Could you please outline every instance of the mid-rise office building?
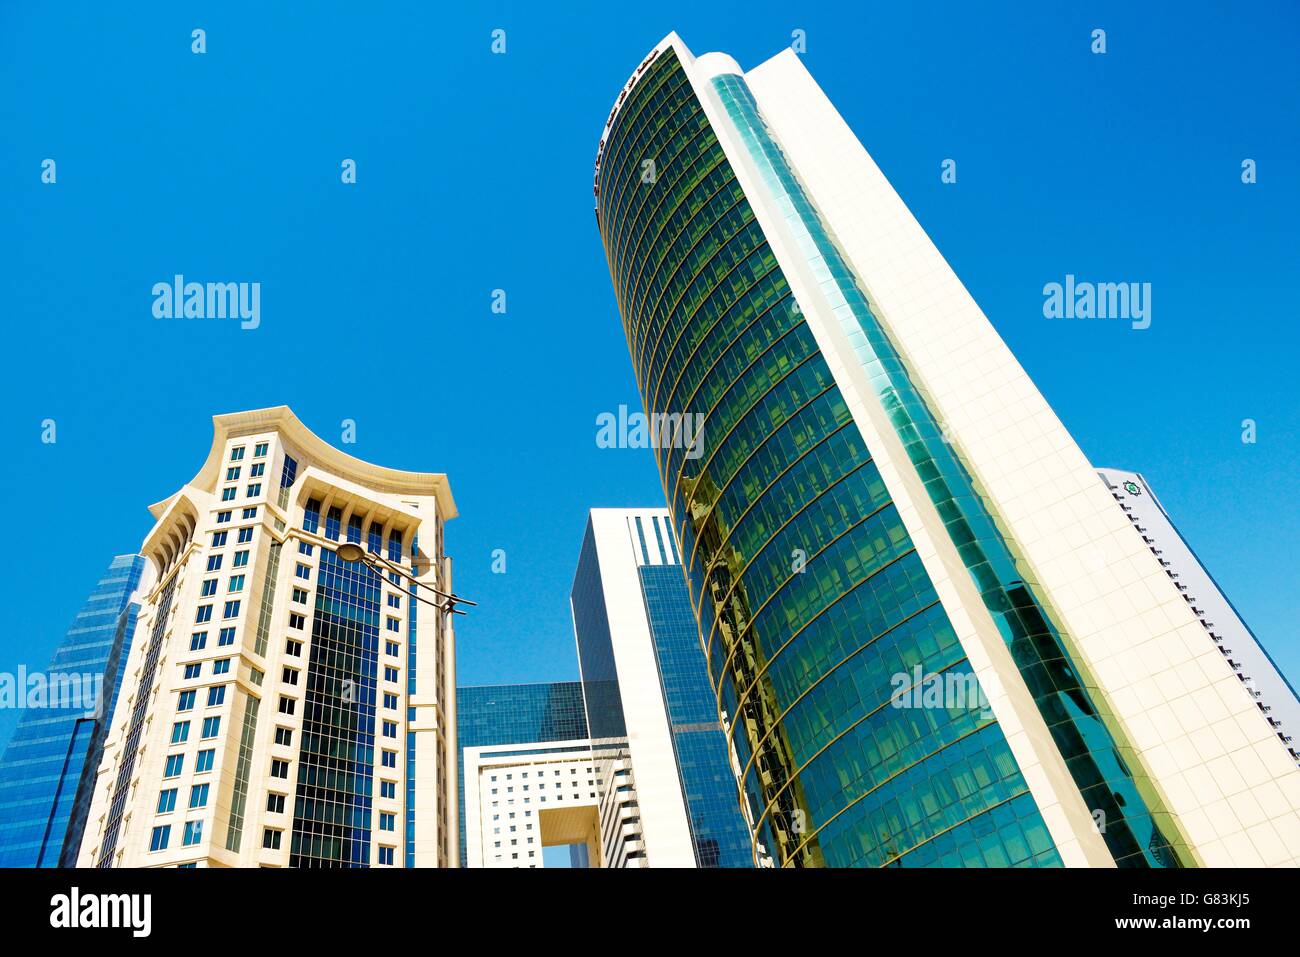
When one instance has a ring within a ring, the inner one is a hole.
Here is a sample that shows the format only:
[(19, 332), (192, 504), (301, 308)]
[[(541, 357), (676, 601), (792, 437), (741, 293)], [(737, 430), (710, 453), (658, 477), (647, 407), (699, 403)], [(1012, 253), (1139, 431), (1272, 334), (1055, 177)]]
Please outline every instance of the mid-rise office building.
[(609, 866), (753, 867), (748, 831), (741, 817), (727, 740), (723, 733), (667, 512), (663, 509), (594, 509), (590, 514), (570, 599), (598, 789), (602, 860)]
[(1294, 689), (1174, 524), (1145, 477), (1139, 473), (1104, 468), (1097, 471), (1139, 536), (1155, 557), (1202, 626), (1206, 638), (1225, 659), (1294, 759), (1300, 762), (1300, 746), (1294, 736), (1300, 732), (1300, 702)]
[[(672, 34), (647, 54), (620, 91), (599, 142), (595, 174), (596, 216), (639, 389), (657, 441), (656, 459), (722, 719), (728, 730), (755, 862), (780, 866), (1054, 865), (1083, 866), (1277, 865), (1300, 863), (1300, 773), (1284, 743), (1158, 561), (1133, 530), (1085, 456), (892, 187), (791, 49), (747, 72), (725, 54), (694, 55)], [(604, 735), (587, 699), (592, 739)]]
[(85, 824), (110, 715), (114, 707), (126, 657), (123, 651), (133, 632), (139, 606), (134, 597), (145, 561), (138, 555), (116, 555), (59, 644), (44, 674), (15, 677), (13, 706), (24, 708), (0, 764), (0, 868), (73, 866)]
[(573, 682), (461, 687), (457, 692), (457, 725), (460, 753), (460, 866), (542, 868), (544, 846), (570, 846), (575, 866), (587, 866), (600, 859), (592, 820), (596, 794), (581, 683)]
[(451, 593), (451, 568), (443, 548), (443, 525), (457, 513), (445, 475), (388, 469), (347, 456), (309, 431), (287, 407), (216, 416), (210, 453), (195, 477), (150, 509), (155, 521), (140, 550), (148, 562), (141, 588), (141, 605), (80, 851), (81, 866), (282, 867), (450, 866), (455, 850), (457, 808), (451, 790), (456, 779), (454, 638), (448, 614), (426, 603), (429, 588)]

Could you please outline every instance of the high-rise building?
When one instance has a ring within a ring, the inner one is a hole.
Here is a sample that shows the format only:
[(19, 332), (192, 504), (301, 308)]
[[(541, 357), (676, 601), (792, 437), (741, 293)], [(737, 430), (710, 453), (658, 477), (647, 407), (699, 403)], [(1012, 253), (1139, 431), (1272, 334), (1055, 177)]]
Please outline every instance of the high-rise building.
[(55, 867), (75, 864), (110, 714), (114, 706), (125, 659), (124, 647), (133, 631), (139, 606), (133, 599), (145, 561), (137, 555), (115, 556), (53, 654), (47, 672), (15, 681), (13, 693), (24, 698), (7, 704), (24, 708), (0, 764), (0, 867)]
[[(454, 639), (448, 615), (416, 599), (414, 582), (451, 593), (450, 562), (443, 553), (443, 527), (457, 513), (445, 475), (388, 469), (347, 456), (313, 434), (285, 407), (216, 416), (210, 453), (196, 476), (150, 510), (156, 521), (140, 549), (147, 561), (141, 606), (80, 852), (81, 866), (253, 866), (282, 867), (449, 866), (456, 850)], [(337, 552), (349, 543), (360, 546), (357, 560), (344, 560)]]
[(665, 509), (594, 509), (589, 518), (571, 594), (572, 613), (598, 789), (602, 860), (609, 866), (751, 867), (753, 862), (748, 831), (741, 817), (727, 741), (722, 729), (668, 516)]
[(599, 143), (594, 183), (597, 219), (640, 393), (656, 439), (656, 457), (723, 721), (728, 727), (756, 862), (785, 866), (1050, 865), (1085, 866), (1272, 865), (1300, 862), (1300, 769), (1224, 656), (1208, 642), (1196, 615), (1120, 511), (1088, 461), (936, 248), (791, 49), (746, 73), (726, 54), (695, 56), (672, 34), (647, 54), (618, 95)]
[(594, 782), (581, 683), (574, 682), (462, 687), (457, 690), (457, 735), (460, 752), (460, 866), (465, 867), (542, 867), (544, 845), (584, 847), (579, 858), (587, 867), (585, 849), (594, 839), (590, 810), (594, 805)]
[(1292, 757), (1300, 763), (1300, 745), (1293, 737), (1300, 732), (1300, 702), (1294, 689), (1173, 523), (1147, 479), (1140, 473), (1104, 468), (1097, 471), (1140, 537), (1168, 575), (1201, 624), (1206, 637), (1229, 664)]

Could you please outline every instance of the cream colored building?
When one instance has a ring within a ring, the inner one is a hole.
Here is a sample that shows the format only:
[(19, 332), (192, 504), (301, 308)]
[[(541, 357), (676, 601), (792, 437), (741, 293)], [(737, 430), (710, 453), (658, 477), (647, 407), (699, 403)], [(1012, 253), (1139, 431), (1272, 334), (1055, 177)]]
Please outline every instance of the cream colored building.
[[(445, 475), (388, 469), (353, 458), (316, 437), (285, 407), (215, 416), (211, 451), (197, 474), (174, 494), (149, 508), (156, 521), (139, 551), (149, 560), (140, 612), (80, 854), (80, 866), (319, 867), (374, 866), (454, 866), (457, 834), (454, 637), (448, 615), (412, 598), (412, 581), (451, 593), (451, 565), (443, 550), (443, 527), (457, 513)], [(365, 561), (342, 562), (335, 549), (350, 541), (369, 552)]]

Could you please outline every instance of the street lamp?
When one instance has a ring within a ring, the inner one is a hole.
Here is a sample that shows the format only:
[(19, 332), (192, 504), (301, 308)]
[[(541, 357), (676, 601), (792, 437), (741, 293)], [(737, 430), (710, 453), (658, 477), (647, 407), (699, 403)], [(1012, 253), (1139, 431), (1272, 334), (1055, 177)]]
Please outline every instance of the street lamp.
[[(440, 604), (420, 596), (417, 591), (412, 593), (412, 597), (439, 610), (452, 614), (464, 615), (467, 613), (456, 608), (457, 603), (476, 607), (476, 602), (443, 592), (419, 581), (400, 566), (386, 559), (379, 553), (369, 553), (358, 543), (346, 542), (339, 545), (335, 551), (339, 559), (346, 562), (361, 562), (378, 572), (391, 571), (410, 581), (417, 589), (424, 588), (445, 600)], [(376, 562), (375, 558), (382, 562), (382, 566)]]

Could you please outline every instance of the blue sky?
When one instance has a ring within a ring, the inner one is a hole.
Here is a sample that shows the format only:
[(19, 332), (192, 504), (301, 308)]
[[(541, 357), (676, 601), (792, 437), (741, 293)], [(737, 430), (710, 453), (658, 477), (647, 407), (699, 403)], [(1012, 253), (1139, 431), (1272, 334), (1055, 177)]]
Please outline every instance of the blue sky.
[[(1143, 470), (1199, 554), (1293, 681), (1300, 673), (1297, 487), (1300, 429), (1294, 356), (1300, 343), (1294, 292), (1300, 285), (1300, 16), (1292, 4), (1185, 5), (1177, 19), (1122, 3), (1009, 10), (957, 4), (373, 4), (136, 4), (130, 14), (93, 4), (7, 4), (0, 12), (0, 298), (4, 305), (3, 431), (10, 460), (0, 479), (13, 526), (0, 594), (9, 613), (0, 642), (0, 671), (41, 667), (111, 555), (135, 549), (152, 522), (145, 509), (190, 478), (206, 456), (213, 414), (288, 403), (315, 432), (337, 445), (344, 418), (357, 422), (356, 456), (394, 467), (448, 472), (462, 514), (447, 530), (459, 591), (481, 603), (458, 628), (461, 683), (570, 679), (576, 672), (567, 597), (588, 507), (663, 503), (649, 452), (596, 448), (596, 414), (639, 405), (591, 208), (592, 163), (603, 120), (630, 71), (673, 28), (697, 54), (724, 49), (748, 69), (806, 32), (805, 61), (1094, 463)], [(179, 272), (199, 281), (260, 281), (262, 326), (154, 320), (150, 288)], [(1152, 283), (1152, 326), (1044, 320), (1042, 286), (1065, 277)], [(943, 159), (958, 161), (958, 184), (940, 184)], [(1093, 28), (1107, 30), (1107, 54), (1089, 53)], [(344, 158), (357, 160), (357, 185), (339, 183)], [(1257, 160), (1258, 184), (1241, 184), (1242, 159)], [(193, 28), (207, 30), (207, 53), (190, 53)], [(491, 551), (506, 549), (507, 574), (491, 574)], [(489, 52), (494, 28), (506, 29), (506, 55)], [(40, 183), (43, 159), (57, 161), (57, 184)], [(1241, 443), (1242, 419), (1257, 421), (1258, 442)], [(57, 421), (57, 443), (39, 441), (45, 418)], [(496, 288), (507, 291), (506, 315), (489, 310)]]

